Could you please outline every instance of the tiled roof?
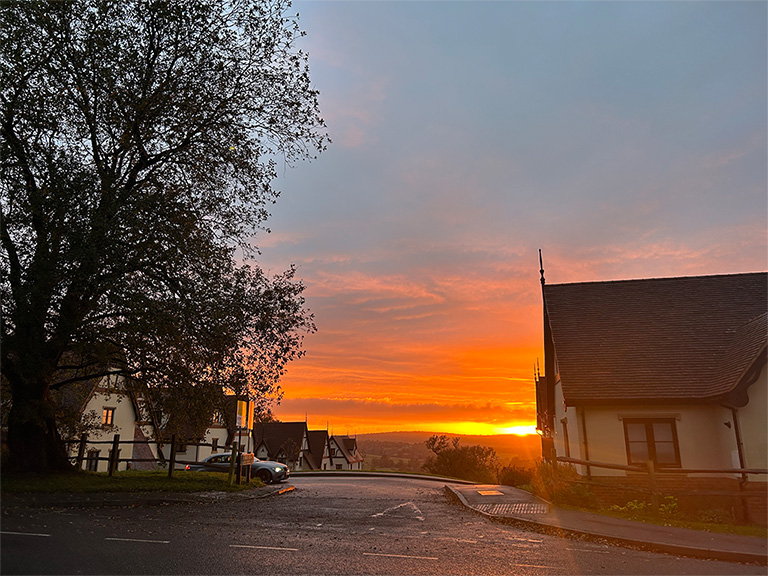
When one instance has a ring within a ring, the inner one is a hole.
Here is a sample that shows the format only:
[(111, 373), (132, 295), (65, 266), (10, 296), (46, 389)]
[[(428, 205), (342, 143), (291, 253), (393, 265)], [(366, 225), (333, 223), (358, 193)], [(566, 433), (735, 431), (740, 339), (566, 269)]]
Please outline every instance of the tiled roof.
[(348, 436), (333, 435), (332, 438), (339, 448), (343, 456), (348, 463), (352, 463), (362, 461), (363, 459), (360, 455), (357, 449), (357, 443), (356, 439)]
[(270, 458), (276, 458), (282, 447), (285, 450), (289, 457), (298, 456), (301, 451), (303, 442), (306, 432), (306, 422), (269, 422), (267, 423), (256, 423), (253, 428), (255, 444), (257, 447), (262, 441), (267, 448)]
[(768, 307), (768, 272), (743, 274), (550, 285), (544, 285), (544, 295), (565, 399), (569, 404), (578, 402), (653, 399), (702, 400), (726, 394), (736, 386), (746, 370), (766, 345), (766, 311)]
[(325, 430), (317, 430), (313, 431), (308, 431), (308, 442), (309, 450), (305, 455), (306, 458), (309, 465), (312, 469), (320, 469), (322, 466), (323, 456), (328, 440), (328, 432)]

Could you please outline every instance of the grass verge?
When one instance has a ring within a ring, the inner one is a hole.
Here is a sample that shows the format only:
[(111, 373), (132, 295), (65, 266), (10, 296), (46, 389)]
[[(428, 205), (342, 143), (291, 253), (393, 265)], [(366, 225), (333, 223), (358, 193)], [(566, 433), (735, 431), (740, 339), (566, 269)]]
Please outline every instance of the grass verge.
[(229, 485), (227, 473), (209, 472), (204, 473), (180, 470), (174, 471), (173, 477), (169, 479), (167, 471), (131, 471), (116, 472), (111, 478), (105, 473), (81, 471), (61, 474), (33, 474), (3, 475), (0, 479), (0, 490), (4, 493), (88, 493), (111, 492), (188, 492), (216, 491), (235, 492), (259, 488), (264, 485), (257, 479), (253, 479), (249, 484)]

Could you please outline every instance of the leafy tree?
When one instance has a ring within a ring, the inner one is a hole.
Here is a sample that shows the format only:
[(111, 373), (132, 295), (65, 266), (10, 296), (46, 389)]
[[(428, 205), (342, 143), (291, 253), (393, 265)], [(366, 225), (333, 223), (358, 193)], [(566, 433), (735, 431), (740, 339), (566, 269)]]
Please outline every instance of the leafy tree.
[(499, 464), (494, 448), (479, 445), (467, 446), (460, 446), (460, 438), (456, 437), (449, 441), (448, 437), (443, 435), (433, 435), (425, 442), (426, 447), (435, 454), (428, 458), (424, 466), (427, 471), (436, 474), (486, 483), (492, 483), (496, 481)]
[(302, 334), (315, 329), (293, 269), (269, 278), (253, 261), (258, 252), (251, 240), (264, 226), (268, 207), (279, 195), (270, 185), (276, 175), (276, 156), (288, 163), (310, 158), (328, 142), (315, 91), (310, 85), (307, 56), (294, 46), (301, 33), (287, 0), (65, 0), (0, 3), (0, 294), (2, 298), (2, 375), (11, 390), (12, 404), (8, 418), (9, 468), (42, 470), (68, 467), (50, 401), (51, 391), (107, 374), (123, 374), (132, 385), (153, 393), (155, 404), (166, 411), (188, 406), (213, 412), (223, 390), (261, 400), (280, 395), (277, 384), (287, 362), (300, 355)]

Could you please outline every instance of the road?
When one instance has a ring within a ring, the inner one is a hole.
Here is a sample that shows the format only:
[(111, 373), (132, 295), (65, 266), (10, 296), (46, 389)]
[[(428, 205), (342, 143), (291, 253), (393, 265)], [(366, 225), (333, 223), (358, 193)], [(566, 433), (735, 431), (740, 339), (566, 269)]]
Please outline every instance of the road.
[(293, 479), (294, 491), (264, 499), (212, 498), (202, 503), (102, 508), (3, 508), (0, 545), (2, 574), (302, 574), (421, 575), (662, 574), (765, 574), (765, 567), (685, 558), (539, 534), (492, 522), (444, 498), (443, 484), (425, 480), (374, 478), (301, 478)]

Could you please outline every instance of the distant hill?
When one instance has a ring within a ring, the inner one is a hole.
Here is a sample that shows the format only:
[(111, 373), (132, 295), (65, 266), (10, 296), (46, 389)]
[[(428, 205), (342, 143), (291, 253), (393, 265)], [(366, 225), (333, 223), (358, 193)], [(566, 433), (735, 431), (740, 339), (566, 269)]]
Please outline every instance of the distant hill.
[[(428, 432), (386, 432), (384, 433), (362, 434), (357, 435), (358, 444), (363, 452), (367, 455), (366, 459), (384, 455), (394, 457), (399, 462), (398, 457), (408, 459), (410, 467), (417, 469), (430, 453), (426, 449), (424, 444), (429, 437), (440, 433)], [(519, 436), (515, 435), (459, 435), (446, 433), (445, 436), (452, 438), (459, 437), (462, 446), (477, 445), (488, 446), (495, 450), (501, 464), (528, 467), (541, 458), (541, 444), (540, 437), (536, 435)]]

